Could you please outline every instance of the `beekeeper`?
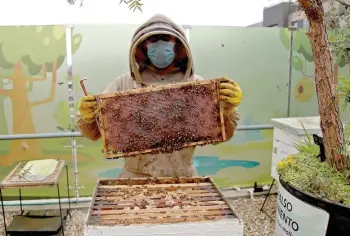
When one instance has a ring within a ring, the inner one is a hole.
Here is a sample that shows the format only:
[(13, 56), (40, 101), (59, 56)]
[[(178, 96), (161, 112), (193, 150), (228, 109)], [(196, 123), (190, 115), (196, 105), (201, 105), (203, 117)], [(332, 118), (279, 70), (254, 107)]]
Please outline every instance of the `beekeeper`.
[[(122, 75), (113, 80), (102, 93), (110, 93), (119, 91), (139, 88), (147, 86), (153, 86), (190, 81), (203, 80), (203, 78), (195, 74), (191, 51), (184, 32), (179, 26), (163, 15), (155, 15), (138, 28), (133, 36), (129, 52), (130, 72)], [(149, 154), (125, 159), (124, 168), (119, 178), (148, 177), (176, 177), (183, 176), (187, 177), (196, 176), (197, 172), (193, 164), (193, 159), (195, 148), (191, 147), (179, 151), (175, 151), (170, 154)], [(238, 84), (230, 79), (227, 79), (220, 84), (220, 97), (225, 107), (224, 111), (226, 136), (230, 139), (233, 135), (237, 125), (238, 118), (236, 107), (240, 104), (242, 97), (242, 92)], [(101, 136), (96, 121), (95, 117), (97, 113), (97, 104), (94, 96), (86, 96), (80, 99), (78, 117), (78, 126), (83, 136), (92, 140), (98, 140)]]

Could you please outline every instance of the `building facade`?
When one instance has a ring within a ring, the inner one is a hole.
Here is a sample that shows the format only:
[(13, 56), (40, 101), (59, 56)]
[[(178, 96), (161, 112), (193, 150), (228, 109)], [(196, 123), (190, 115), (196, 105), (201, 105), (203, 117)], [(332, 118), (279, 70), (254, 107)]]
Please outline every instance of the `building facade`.
[[(305, 15), (297, 1), (289, 1), (280, 1), (272, 5), (268, 6), (263, 9), (263, 21), (258, 23), (247, 26), (248, 27), (283, 27), (285, 28), (291, 26), (295, 26), (299, 28), (308, 28), (308, 21)], [(325, 13), (328, 13), (331, 8), (329, 0), (323, 0), (323, 4)]]

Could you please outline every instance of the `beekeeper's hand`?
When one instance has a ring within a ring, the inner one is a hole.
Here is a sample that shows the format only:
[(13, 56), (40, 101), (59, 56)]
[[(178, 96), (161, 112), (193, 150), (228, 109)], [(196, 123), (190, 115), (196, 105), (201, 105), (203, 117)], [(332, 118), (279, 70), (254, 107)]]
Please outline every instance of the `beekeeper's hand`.
[(82, 120), (87, 123), (90, 124), (95, 122), (95, 118), (98, 112), (96, 99), (94, 96), (90, 95), (89, 96), (85, 96), (80, 99), (79, 103), (79, 107), (78, 107), (81, 117)]
[(220, 83), (220, 100), (224, 102), (224, 115), (228, 115), (234, 112), (235, 108), (241, 103), (242, 97), (242, 92), (240, 87), (239, 84), (228, 78), (223, 78), (221, 79), (225, 80)]

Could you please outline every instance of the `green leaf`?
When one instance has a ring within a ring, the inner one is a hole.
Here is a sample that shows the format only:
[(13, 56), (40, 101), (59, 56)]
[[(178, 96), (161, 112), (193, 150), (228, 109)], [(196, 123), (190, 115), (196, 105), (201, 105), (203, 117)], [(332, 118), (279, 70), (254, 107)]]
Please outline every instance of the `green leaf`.
[[(38, 74), (41, 70), (42, 65), (47, 64), (47, 72), (50, 72), (52, 62), (57, 60), (57, 69), (62, 65), (65, 58), (66, 53), (65, 26), (21, 26), (19, 27), (4, 27), (0, 28), (0, 66), (4, 69), (11, 69), (14, 63), (21, 61), (28, 67), (23, 73), (25, 76)], [(81, 35), (73, 38), (74, 43), (73, 48), (74, 53), (78, 49), (81, 39)], [(25, 39), (25, 43), (19, 43)]]
[(306, 129), (302, 122), (300, 122), (300, 123), (304, 130), (305, 136), (306, 137), (302, 140), (298, 140), (294, 141), (294, 146), (299, 153), (306, 153), (315, 157), (319, 154), (319, 146), (315, 144), (313, 139)]
[(293, 51), (297, 51), (296, 52), (302, 47), (303, 47), (304, 41), (304, 37), (305, 39), (306, 35), (300, 32), (296, 31), (294, 31), (293, 36), (293, 43), (292, 48), (293, 46)]
[[(71, 120), (69, 114), (70, 114), (70, 110), (68, 101), (60, 101), (55, 110), (53, 116), (56, 121), (60, 126), (61, 127), (69, 127), (70, 123), (71, 125)], [(75, 101), (74, 108), (74, 112), (77, 113), (78, 109), (78, 102), (80, 101)]]
[[(313, 58), (312, 51), (309, 39), (307, 36), (305, 31), (301, 30), (297, 31), (294, 31), (293, 35), (293, 39), (292, 50), (300, 54), (304, 57), (306, 61), (311, 62), (313, 62)], [(280, 31), (280, 39), (283, 45), (289, 50), (290, 48), (290, 37), (291, 32), (286, 28), (282, 28)]]
[(4, 69), (12, 69), (13, 65), (12, 63), (7, 61), (4, 54), (3, 53), (3, 43), (0, 43), (0, 67), (2, 67)]
[(341, 51), (337, 53), (336, 58), (336, 64), (340, 67), (344, 67), (346, 64), (346, 53), (342, 51)]
[(305, 61), (311, 62), (315, 61), (314, 60), (313, 56), (311, 52), (306, 51), (306, 48), (304, 47), (300, 47), (298, 51), (297, 52), (303, 55), (303, 57), (307, 60)]
[(54, 112), (53, 116), (57, 123), (62, 127), (68, 127), (66, 126), (70, 123), (69, 110), (69, 105), (68, 101), (60, 101)]
[(141, 6), (143, 5), (141, 1), (142, 0), (120, 0), (120, 4), (124, 3), (128, 6), (129, 10), (133, 10), (134, 13), (135, 11), (136, 10), (142, 11), (142, 10)]
[(82, 41), (82, 35), (78, 34), (77, 34), (73, 36), (72, 39), (72, 53), (74, 54), (80, 46)]
[(42, 66), (40, 65), (38, 65), (32, 62), (30, 56), (28, 55), (26, 55), (22, 57), (22, 63), (26, 65), (28, 67), (28, 71), (30, 74), (31, 75), (36, 75), (40, 73), (42, 69)]
[(342, 105), (342, 109), (345, 111), (348, 106), (350, 99), (350, 78), (348, 77), (341, 76), (339, 80), (339, 84), (336, 89), (337, 95), (341, 97), (339, 98), (342, 99), (344, 101)]
[[(65, 60), (65, 56), (62, 55), (60, 56), (56, 59), (56, 68), (60, 68), (63, 63)], [(53, 64), (51, 61), (50, 63), (46, 63), (46, 72), (50, 72), (51, 73), (53, 68)]]
[(279, 32), (280, 39), (285, 48), (288, 49), (290, 48), (290, 33), (288, 29), (286, 28), (281, 28)]
[(299, 71), (303, 71), (304, 66), (302, 60), (299, 58), (301, 57), (293, 56), (292, 61), (292, 65), (295, 70)]

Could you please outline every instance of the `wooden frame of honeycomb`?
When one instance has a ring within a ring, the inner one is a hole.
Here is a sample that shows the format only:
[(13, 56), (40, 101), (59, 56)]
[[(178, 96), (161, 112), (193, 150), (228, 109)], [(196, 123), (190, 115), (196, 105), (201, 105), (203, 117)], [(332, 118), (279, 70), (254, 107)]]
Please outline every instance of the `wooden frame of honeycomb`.
[(102, 94), (97, 96), (98, 106), (100, 110), (99, 117), (100, 130), (104, 146), (103, 150), (106, 158), (110, 159), (114, 159), (122, 157), (131, 157), (141, 154), (170, 153), (176, 150), (180, 150), (187, 147), (218, 143), (226, 140), (223, 112), (223, 108), (219, 98), (220, 83), (222, 79), (209, 80), (188, 82), (154, 87), (150, 87), (107, 94)]
[(116, 235), (112, 232), (118, 232), (118, 235), (164, 235), (161, 230), (169, 230), (173, 227), (173, 231), (167, 231), (167, 234), (178, 235), (188, 235), (197, 228), (201, 230), (193, 235), (218, 235), (218, 233), (225, 233), (225, 235), (243, 235), (243, 224), (240, 218), (237, 217), (231, 205), (223, 195), (210, 177), (181, 177), (177, 178), (167, 177), (161, 177), (157, 178), (108, 179), (97, 181), (85, 225), (85, 231), (92, 235)]

